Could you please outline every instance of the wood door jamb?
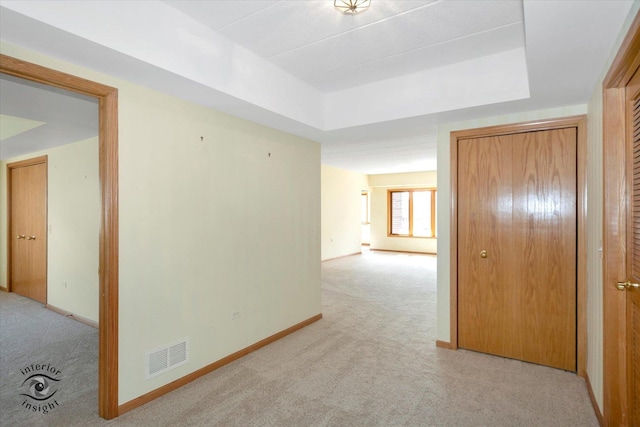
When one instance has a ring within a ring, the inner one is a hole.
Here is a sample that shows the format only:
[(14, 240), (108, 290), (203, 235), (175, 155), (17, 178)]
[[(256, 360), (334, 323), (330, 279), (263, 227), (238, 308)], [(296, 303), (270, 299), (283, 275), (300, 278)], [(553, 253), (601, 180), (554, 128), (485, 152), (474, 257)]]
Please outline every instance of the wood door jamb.
[(626, 116), (625, 106), (626, 102), (625, 88), (640, 65), (640, 13), (637, 13), (603, 82), (603, 205), (603, 392), (603, 417), (606, 425), (626, 425), (628, 409), (627, 401), (626, 338), (627, 323), (626, 314), (626, 299), (624, 294), (616, 290), (614, 285), (617, 281), (626, 280), (626, 235), (626, 212), (629, 196), (621, 196), (620, 190), (625, 187), (625, 166)]
[(65, 89), (99, 99), (99, 171), (101, 187), (101, 217), (99, 257), (99, 344), (98, 373), (98, 413), (102, 418), (109, 419), (118, 417), (118, 237), (118, 89), (8, 56), (0, 53), (0, 73)]

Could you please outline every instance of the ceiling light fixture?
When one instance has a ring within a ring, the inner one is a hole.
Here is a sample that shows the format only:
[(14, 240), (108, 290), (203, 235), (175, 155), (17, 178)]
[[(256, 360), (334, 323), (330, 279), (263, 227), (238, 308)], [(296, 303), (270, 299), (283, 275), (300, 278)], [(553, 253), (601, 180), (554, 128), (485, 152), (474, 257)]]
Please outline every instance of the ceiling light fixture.
[(371, 0), (334, 0), (334, 7), (339, 11), (347, 15), (352, 15), (359, 14), (365, 12), (369, 8)]

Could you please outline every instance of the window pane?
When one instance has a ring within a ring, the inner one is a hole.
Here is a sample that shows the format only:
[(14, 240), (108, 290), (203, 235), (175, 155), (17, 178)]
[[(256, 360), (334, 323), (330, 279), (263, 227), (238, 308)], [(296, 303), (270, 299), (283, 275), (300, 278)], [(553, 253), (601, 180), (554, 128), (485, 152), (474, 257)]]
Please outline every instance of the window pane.
[(405, 235), (409, 235), (409, 192), (391, 192), (391, 234)]
[(413, 194), (413, 235), (417, 237), (432, 237), (431, 226), (431, 191), (415, 191)]
[[(433, 233), (434, 237), (437, 237), (437, 220), (438, 216), (437, 213), (434, 219), (434, 226)], [(434, 196), (433, 198), (434, 208), (434, 212), (437, 212), (437, 197)], [(435, 191), (434, 192), (437, 196), (437, 192)]]
[(361, 222), (363, 223), (367, 223), (369, 222), (368, 213), (368, 195), (367, 193), (363, 193), (361, 197)]

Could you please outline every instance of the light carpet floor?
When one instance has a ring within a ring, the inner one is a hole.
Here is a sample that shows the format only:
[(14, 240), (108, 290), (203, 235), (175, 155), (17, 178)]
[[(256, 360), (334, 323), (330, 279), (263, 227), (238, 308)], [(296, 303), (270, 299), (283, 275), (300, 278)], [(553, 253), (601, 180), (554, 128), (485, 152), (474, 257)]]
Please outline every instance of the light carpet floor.
[(498, 357), (463, 350), (453, 351), (435, 348), (436, 258), (431, 256), (366, 251), (362, 256), (354, 256), (324, 262), (322, 266), (323, 302), (323, 319), (146, 405), (108, 422), (96, 417), (96, 394), (63, 402), (60, 410), (27, 420), (29, 425), (199, 426), (598, 426), (583, 380), (572, 373)]
[(34, 372), (26, 372), (34, 364), (48, 364), (60, 374), (50, 376), (60, 382), (47, 381), (52, 385), (48, 395), (54, 392), (53, 401), (58, 401), (56, 411), (67, 411), (68, 402), (92, 402), (88, 413), (96, 412), (97, 369), (98, 347), (98, 330), (47, 309), (42, 304), (13, 293), (0, 292), (0, 426), (8, 426), (44, 423), (50, 419), (53, 411), (45, 415), (37, 412), (31, 412), (22, 402), (37, 403), (21, 394), (29, 394), (29, 383), (22, 384)]

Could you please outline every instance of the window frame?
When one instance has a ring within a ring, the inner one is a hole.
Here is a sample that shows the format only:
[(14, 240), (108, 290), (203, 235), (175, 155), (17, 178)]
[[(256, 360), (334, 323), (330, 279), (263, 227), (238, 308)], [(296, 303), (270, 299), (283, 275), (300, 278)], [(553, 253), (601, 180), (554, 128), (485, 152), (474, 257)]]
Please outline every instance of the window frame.
[[(370, 202), (369, 191), (365, 190), (361, 190), (361, 204), (362, 202), (362, 196), (366, 196), (366, 222), (361, 222), (362, 225), (369, 225), (371, 220), (370, 209)], [(362, 217), (362, 211), (361, 213), (361, 219)], [(362, 208), (362, 203), (361, 206)]]
[[(413, 238), (426, 239), (437, 239), (436, 228), (437, 221), (436, 218), (436, 206), (437, 188), (433, 187), (428, 187), (424, 188), (396, 188), (387, 190), (387, 237)], [(431, 236), (413, 236), (413, 192), (423, 192), (427, 191), (431, 193), (431, 222), (430, 226), (431, 232)], [(402, 234), (392, 233), (392, 194), (398, 192), (409, 192), (409, 234)]]

